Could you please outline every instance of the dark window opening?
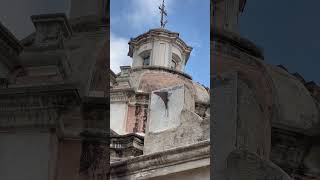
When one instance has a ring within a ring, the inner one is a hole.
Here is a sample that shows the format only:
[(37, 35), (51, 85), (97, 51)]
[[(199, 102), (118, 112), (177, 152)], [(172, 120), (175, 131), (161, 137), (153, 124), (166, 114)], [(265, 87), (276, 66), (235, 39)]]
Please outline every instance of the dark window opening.
[(173, 59), (171, 63), (171, 68), (174, 69), (176, 69), (177, 64)]
[(144, 57), (143, 60), (143, 66), (149, 66), (150, 64), (150, 56), (146, 56), (148, 57)]

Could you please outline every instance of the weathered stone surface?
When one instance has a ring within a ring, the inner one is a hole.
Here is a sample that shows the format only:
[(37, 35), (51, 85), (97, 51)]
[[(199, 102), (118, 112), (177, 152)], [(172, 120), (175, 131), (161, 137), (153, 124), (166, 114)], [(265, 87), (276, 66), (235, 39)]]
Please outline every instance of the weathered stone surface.
[(58, 49), (63, 48), (64, 44), (63, 40), (68, 38), (72, 35), (72, 31), (70, 26), (64, 14), (45, 14), (41, 15), (35, 15), (31, 16), (31, 19), (36, 29), (35, 40), (35, 44), (36, 46), (46, 48), (50, 46), (53, 46)]
[[(318, 101), (319, 87), (313, 82), (306, 83), (303, 77), (297, 73), (292, 74), (282, 65), (278, 66), (268, 65), (264, 60), (263, 51), (253, 43), (237, 34), (238, 17), (244, 7), (246, 1), (217, 0), (212, 4), (211, 11), (213, 17), (211, 23), (211, 39), (212, 75), (215, 79), (213, 93), (213, 125), (211, 129), (213, 136), (213, 165), (213, 175), (218, 179), (287, 179), (292, 178), (302, 180), (319, 179), (318, 141), (313, 140), (319, 136), (319, 120), (320, 107)], [(237, 73), (236, 92), (230, 94), (225, 83), (228, 82), (231, 87), (230, 78), (223, 73)], [(228, 104), (233, 97), (233, 106), (226, 106), (226, 101)], [(230, 118), (230, 112), (237, 115)], [(271, 163), (270, 160), (276, 163), (279, 167)], [(228, 155), (228, 162), (224, 161)], [(235, 152), (229, 152), (234, 148)], [(220, 142), (230, 142), (224, 144)]]
[(266, 179), (277, 180), (291, 180), (291, 178), (282, 170), (278, 166), (274, 164), (270, 161), (262, 159), (258, 156), (247, 151), (237, 150), (238, 151), (234, 151), (229, 155), (228, 160), (228, 167), (223, 179), (234, 180), (262, 180)]
[(204, 120), (194, 112), (194, 99), (191, 94), (189, 90), (184, 86), (177, 86), (172, 88), (162, 89), (157, 91), (153, 91), (151, 97), (150, 108), (150, 112), (145, 139), (144, 154), (149, 154), (155, 152), (157, 152), (187, 144), (193, 144), (203, 140), (209, 139), (209, 133), (205, 133), (205, 130), (209, 130), (209, 124), (208, 119)]
[(146, 134), (145, 139), (144, 154), (148, 154), (165, 150), (180, 146), (189, 144), (193, 144), (204, 140), (209, 139), (208, 134), (203, 131), (209, 129), (202, 126), (204, 124), (204, 120), (194, 113), (187, 110), (182, 110), (180, 119), (180, 123), (177, 127), (173, 128), (160, 132), (156, 132), (154, 133), (150, 132)]
[(100, 179), (104, 179), (102, 180), (108, 179), (109, 175), (109, 161), (110, 163), (109, 154), (109, 136), (110, 135), (105, 132), (101, 131), (85, 131), (80, 134), (82, 139), (82, 144), (80, 160), (79, 176), (81, 180), (94, 180), (98, 177)]
[(134, 157), (139, 156), (143, 154), (143, 150), (144, 138), (141, 136), (131, 133), (133, 134), (119, 135), (110, 135), (110, 163), (116, 162), (117, 161), (121, 161)]
[(216, 77), (212, 80), (214, 85), (213, 93), (213, 97), (212, 101), (214, 102), (213, 109), (213, 120), (211, 120), (212, 126), (211, 124), (212, 142), (212, 159), (214, 166), (212, 166), (213, 170), (213, 174), (212, 175), (214, 179), (220, 179), (224, 170), (227, 166), (226, 161), (227, 156), (228, 157), (229, 153), (233, 151), (235, 147), (236, 143), (236, 136), (237, 108), (237, 79), (237, 73), (222, 75), (220, 77)]
[[(185, 177), (186, 174), (192, 174), (192, 171), (196, 173), (189, 177), (208, 179), (210, 179), (209, 176), (210, 156), (209, 154), (210, 150), (210, 141), (204, 141), (192, 145), (188, 145), (163, 151), (157, 153), (146, 155), (141, 156), (123, 161), (112, 163), (110, 171), (111, 171), (110, 176), (112, 180), (127, 180), (150, 179), (155, 178), (162, 179), (171, 178), (175, 177), (181, 173), (182, 177)], [(199, 173), (199, 171), (204, 173)]]
[(316, 106), (314, 100), (308, 91), (301, 82), (289, 73), (283, 70), (278, 67), (274, 67), (270, 65), (267, 65), (268, 71), (269, 71), (276, 88), (274, 96), (276, 96), (278, 100), (278, 107), (280, 112), (280, 116), (278, 120), (273, 122), (273, 124), (278, 125), (284, 125), (290, 127), (299, 131), (303, 131), (311, 128), (320, 122), (319, 117), (319, 111)]

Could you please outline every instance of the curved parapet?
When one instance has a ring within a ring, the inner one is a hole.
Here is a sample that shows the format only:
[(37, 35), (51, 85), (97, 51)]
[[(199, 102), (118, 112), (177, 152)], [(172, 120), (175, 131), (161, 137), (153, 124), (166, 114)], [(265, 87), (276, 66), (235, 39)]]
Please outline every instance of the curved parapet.
[(275, 96), (277, 100), (280, 118), (272, 122), (274, 126), (285, 126), (292, 129), (302, 132), (311, 128), (319, 123), (319, 111), (316, 106), (315, 101), (308, 90), (300, 80), (283, 69), (279, 67), (270, 65), (266, 65), (269, 74), (272, 79), (273, 83), (275, 87)]

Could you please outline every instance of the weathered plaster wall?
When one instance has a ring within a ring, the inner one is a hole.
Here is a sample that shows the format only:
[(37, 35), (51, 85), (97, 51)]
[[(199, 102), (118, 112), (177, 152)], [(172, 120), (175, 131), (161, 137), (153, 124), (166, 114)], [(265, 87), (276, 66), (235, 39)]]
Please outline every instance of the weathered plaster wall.
[(111, 103), (110, 106), (110, 128), (114, 131), (119, 134), (125, 134), (126, 132), (126, 123), (127, 117), (128, 105), (125, 103)]
[[(168, 97), (168, 109), (165, 109), (164, 104), (157, 96), (159, 95), (153, 94), (159, 91), (153, 92), (151, 96), (150, 110), (150, 114), (148, 123), (147, 128), (147, 133), (145, 137), (144, 154), (148, 154), (165, 150), (181, 146), (186, 145), (194, 144), (201, 141), (209, 139), (209, 133), (204, 132), (209, 129), (209, 119), (203, 119), (198, 115), (194, 111), (194, 98), (188, 89), (183, 86), (178, 86), (177, 89), (171, 88), (165, 90), (172, 95)], [(152, 102), (160, 100), (158, 104)]]
[[(180, 114), (183, 108), (188, 108), (189, 110), (189, 107), (185, 107), (185, 90), (184, 86), (177, 86), (175, 87), (166, 89), (162, 89), (157, 91), (153, 91), (151, 96), (150, 109), (149, 124), (148, 131), (154, 133), (155, 133), (167, 130), (172, 128), (176, 128), (180, 123)], [(167, 92), (168, 94), (168, 101), (164, 102), (159, 95), (156, 95), (156, 93), (160, 93), (163, 92)]]
[(126, 132), (133, 132), (134, 126), (135, 128), (136, 118), (136, 114), (135, 116), (136, 112), (135, 114), (136, 110), (136, 107), (132, 105), (128, 105), (127, 119), (126, 122)]

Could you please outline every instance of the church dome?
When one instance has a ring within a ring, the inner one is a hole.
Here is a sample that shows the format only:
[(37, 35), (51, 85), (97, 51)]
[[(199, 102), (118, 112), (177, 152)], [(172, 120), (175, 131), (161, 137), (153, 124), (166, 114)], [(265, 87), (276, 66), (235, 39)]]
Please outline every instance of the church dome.
[(276, 122), (273, 122), (274, 125), (284, 125), (295, 129), (306, 130), (311, 128), (316, 125), (319, 121), (319, 110), (316, 105), (314, 100), (310, 93), (301, 81), (294, 76), (289, 73), (285, 70), (279, 67), (270, 65), (266, 65), (268, 72), (272, 79), (275, 88), (274, 95), (277, 100), (277, 106), (280, 118), (278, 118)]
[(209, 90), (207, 89), (202, 85), (196, 82), (194, 82), (193, 85), (194, 89), (196, 94), (195, 99), (196, 102), (209, 103), (210, 99), (210, 97)]
[(168, 68), (153, 66), (147, 67), (140, 67), (131, 69), (131, 79), (130, 83), (131, 87), (137, 91), (149, 93), (155, 90), (166, 88), (179, 85), (184, 85), (192, 91), (194, 95), (196, 102), (209, 103), (210, 99), (210, 95), (207, 89), (202, 85), (196, 82), (193, 82), (190, 76), (182, 72), (176, 71)]

